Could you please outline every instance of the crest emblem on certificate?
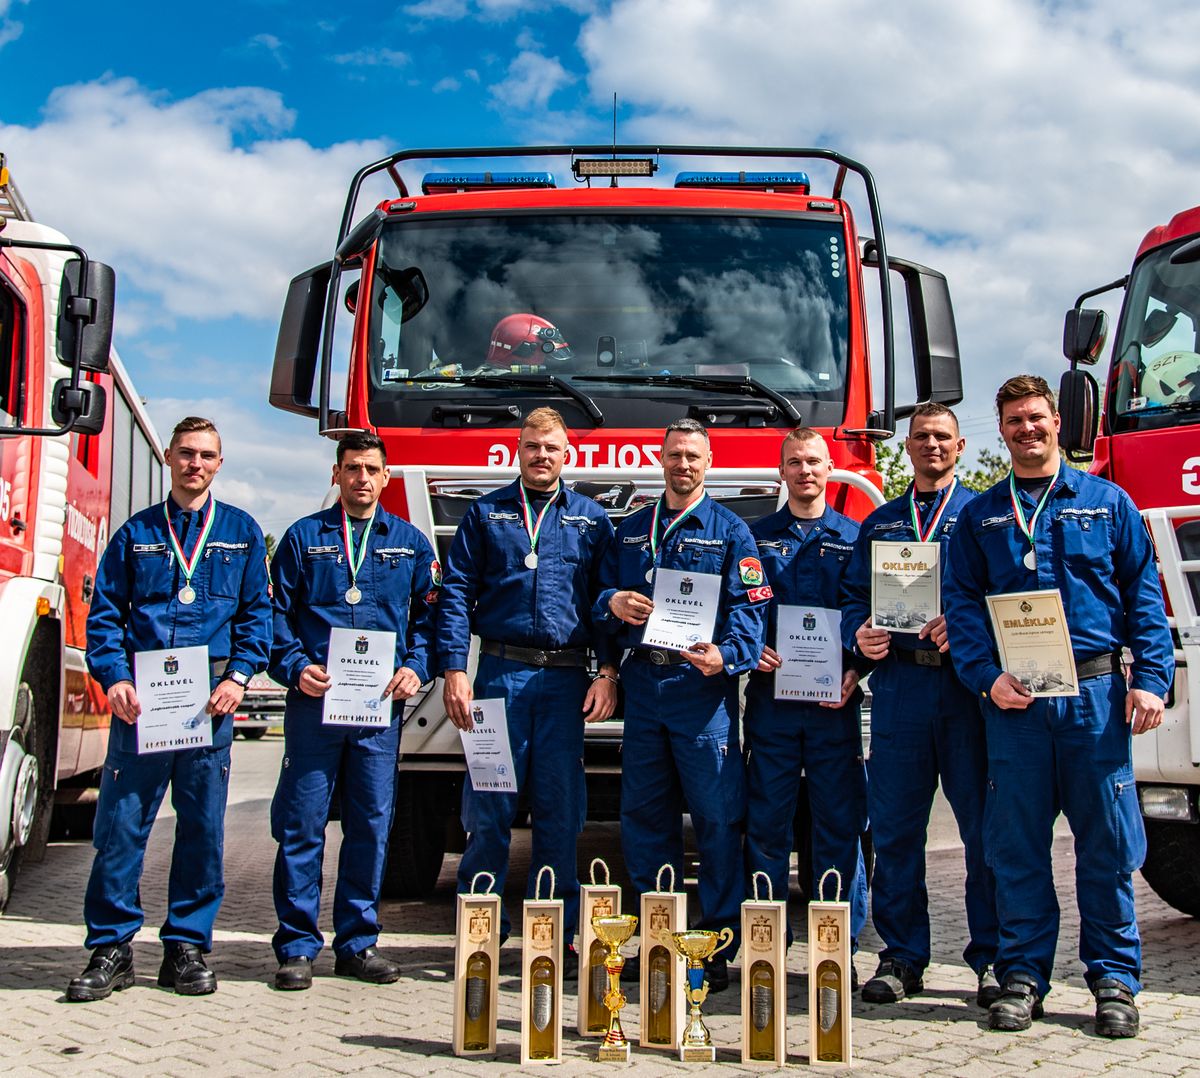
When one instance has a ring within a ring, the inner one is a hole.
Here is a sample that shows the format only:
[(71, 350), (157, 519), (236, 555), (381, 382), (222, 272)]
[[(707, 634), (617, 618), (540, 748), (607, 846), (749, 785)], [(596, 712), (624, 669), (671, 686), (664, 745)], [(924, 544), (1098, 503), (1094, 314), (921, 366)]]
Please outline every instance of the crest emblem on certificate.
[(911, 549), (907, 547), (903, 547), (900, 551), (900, 555), (902, 558), (907, 559), (911, 557), (912, 553)]
[(738, 565), (741, 582), (750, 587), (760, 586), (765, 580), (761, 562), (755, 558), (742, 558)]
[(694, 581), (689, 577), (684, 577), (680, 582), (679, 590), (682, 595), (690, 595), (694, 588)]
[(367, 654), (369, 647), (369, 642), (367, 636), (359, 636), (355, 641), (355, 650), (356, 654), (363, 655)]
[(805, 612), (802, 621), (803, 628), (807, 631), (812, 631), (816, 629), (817, 625), (817, 620), (815, 614), (811, 612)]
[(1024, 614), (1028, 614), (1032, 612), (1033, 608), (1032, 604), (1027, 600), (1022, 600), (1019, 605), (1020, 611)]
[(473, 723), (477, 723), (482, 724), (484, 721), (484, 714), (482, 708), (478, 706), (474, 706), (472, 709), (471, 716)]
[(178, 673), (179, 667), (179, 662), (177, 657), (173, 655), (169, 655), (164, 659), (163, 666), (165, 675), (173, 675)]

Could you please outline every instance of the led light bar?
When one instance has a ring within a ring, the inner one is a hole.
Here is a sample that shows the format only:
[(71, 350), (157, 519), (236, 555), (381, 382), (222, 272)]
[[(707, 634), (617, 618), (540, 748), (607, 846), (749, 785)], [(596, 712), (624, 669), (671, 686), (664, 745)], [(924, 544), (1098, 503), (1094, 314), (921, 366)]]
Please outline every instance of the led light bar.
[(783, 191), (807, 194), (810, 189), (810, 179), (806, 172), (744, 172), (685, 172), (678, 175), (675, 182), (675, 188), (695, 188), (728, 187)]
[(466, 173), (427, 173), (422, 180), (422, 193), (427, 194), (460, 191), (529, 188), (554, 188), (556, 184), (552, 172), (487, 172)]
[(576, 178), (631, 176), (652, 176), (657, 169), (657, 165), (652, 158), (576, 158), (571, 165)]

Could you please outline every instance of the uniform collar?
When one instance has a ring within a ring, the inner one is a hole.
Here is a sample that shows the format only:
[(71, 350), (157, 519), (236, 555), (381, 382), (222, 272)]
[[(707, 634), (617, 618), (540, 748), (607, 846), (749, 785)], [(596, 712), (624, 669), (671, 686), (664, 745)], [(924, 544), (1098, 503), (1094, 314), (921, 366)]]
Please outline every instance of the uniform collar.
[[(520, 506), (522, 502), (521, 493), (521, 479), (519, 475), (516, 480), (505, 487), (500, 488), (497, 493), (501, 499), (512, 502)], [(566, 504), (568, 489), (566, 485), (560, 478), (558, 491), (552, 502), (562, 507)]]
[(168, 494), (166, 501), (166, 505), (168, 513), (171, 518), (176, 519), (184, 513), (199, 513), (202, 518), (207, 511), (212, 498), (211, 490), (208, 490), (208, 499), (196, 510), (184, 510), (175, 502), (172, 495)]
[[(322, 529), (340, 533), (342, 526), (342, 508), (339, 500), (319, 514)], [(380, 503), (376, 509), (372, 530), (376, 530), (383, 525), (389, 515)]]

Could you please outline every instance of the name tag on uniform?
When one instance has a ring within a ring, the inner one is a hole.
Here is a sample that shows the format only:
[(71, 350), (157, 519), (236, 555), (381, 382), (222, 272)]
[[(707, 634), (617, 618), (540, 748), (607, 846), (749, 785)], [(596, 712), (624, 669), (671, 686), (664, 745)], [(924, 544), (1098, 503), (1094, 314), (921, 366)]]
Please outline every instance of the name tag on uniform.
[(134, 656), (135, 687), (142, 711), (137, 721), (137, 752), (141, 754), (212, 746), (212, 722), (205, 710), (210, 696), (210, 672), (207, 646), (190, 647), (137, 652)]

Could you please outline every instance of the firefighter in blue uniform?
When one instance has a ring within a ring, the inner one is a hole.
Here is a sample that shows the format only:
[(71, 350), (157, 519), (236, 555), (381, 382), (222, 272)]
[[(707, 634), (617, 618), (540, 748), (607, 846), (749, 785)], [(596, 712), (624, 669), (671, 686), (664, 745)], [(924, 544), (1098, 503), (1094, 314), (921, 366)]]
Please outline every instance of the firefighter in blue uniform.
[[(952, 648), (960, 678), (982, 703), (986, 721), (989, 776), (986, 831), (989, 860), (995, 871), (1002, 940), (996, 964), (1004, 992), (989, 1010), (989, 1025), (996, 1030), (1025, 1030), (1041, 1013), (1053, 965), (1060, 917), (1050, 861), (1053, 823), (1061, 809), (1074, 834), (1080, 931), (1079, 953), (1096, 1000), (1096, 1032), (1107, 1037), (1136, 1036), (1140, 1020), (1134, 997), (1140, 987), (1141, 953), (1131, 876), (1145, 857), (1145, 839), (1132, 768), (1131, 737), (1159, 726), (1174, 673), (1173, 647), (1151, 545), (1136, 508), (1126, 494), (1106, 480), (1065, 466), (1058, 449), (1059, 418), (1052, 393), (1043, 379), (1025, 374), (1006, 381), (995, 398), (1001, 433), (1012, 458), (1011, 474), (964, 509), (952, 543), (945, 599)], [(985, 600), (990, 594), (1056, 590), (1061, 594), (1076, 669), (1077, 695), (1034, 698), (1026, 684), (1001, 669)], [(1134, 661), (1129, 683), (1122, 674), (1121, 649), (1129, 648)]]
[[(611, 637), (594, 638), (591, 608), (597, 595), (600, 565), (612, 546), (613, 526), (597, 502), (574, 492), (559, 482), (568, 446), (566, 421), (552, 408), (538, 408), (525, 418), (518, 440), (519, 480), (475, 501), (466, 512), (449, 552), (438, 627), (439, 663), (445, 678), (444, 704), (454, 725), (471, 730), (471, 700), (503, 698), (519, 794), (473, 790), (469, 781), (464, 784), (462, 820), (469, 837), (459, 868), (459, 890), (466, 891), (478, 871), (492, 872), (502, 892), (507, 872), (511, 829), (521, 793), (529, 799), (533, 843), (526, 895), (532, 898), (537, 873), (544, 864), (554, 868), (558, 896), (564, 900), (564, 937), (571, 940), (578, 919), (577, 837), (583, 826), (586, 804), (582, 756), (584, 723), (607, 720), (615, 708), (618, 669)], [(480, 637), (480, 657), (473, 689), (466, 670), (472, 632)], [(589, 645), (595, 640), (599, 674), (590, 677)], [(502, 911), (502, 934), (509, 931), (508, 911)]]
[(945, 616), (935, 616), (915, 634), (870, 627), (872, 554), (873, 542), (939, 542), (943, 579), (947, 548), (960, 513), (975, 495), (956, 481), (955, 466), (965, 445), (954, 413), (942, 404), (919, 405), (912, 416), (905, 447), (914, 468), (914, 480), (905, 494), (878, 508), (864, 520), (847, 579), (848, 600), (842, 623), (845, 643), (876, 664), (870, 677), (872, 695), (868, 806), (875, 856), (871, 920), (884, 945), (876, 973), (862, 987), (864, 1001), (886, 1004), (923, 991), (922, 974), (930, 959), (930, 927), (925, 872), (925, 846), (929, 816), (939, 781), (953, 811), (965, 849), (966, 873), (965, 900), (969, 938), (963, 957), (977, 976), (977, 1004), (988, 1007), (1000, 992), (994, 971), (998, 932), (993, 875), (984, 858), (983, 829), (987, 763), (983, 722), (977, 700), (955, 676), (956, 653), (947, 643)]
[[(750, 529), (739, 517), (706, 495), (703, 478), (713, 459), (706, 430), (694, 420), (682, 419), (666, 428), (662, 453), (666, 489), (662, 498), (622, 521), (603, 573), (604, 588), (596, 608), (598, 623), (616, 632), (618, 643), (631, 650), (621, 669), (625, 690), (620, 833), (626, 866), (637, 892), (653, 891), (658, 868), (668, 862), (683, 879), (682, 809), (685, 798), (699, 847), (699, 928), (738, 930), (743, 878), (741, 827), (745, 812), (744, 766), (739, 746), (737, 676), (754, 668), (762, 654), (767, 603), (771, 594)], [(655, 572), (662, 569), (717, 576), (722, 582), (712, 641), (699, 641), (684, 651), (641, 646), (642, 628), (654, 607), (651, 597)], [(727, 956), (718, 953), (706, 966), (710, 992), (728, 987)]]
[(816, 881), (826, 868), (837, 868), (851, 902), (851, 935), (856, 942), (866, 919), (866, 878), (860, 878), (860, 836), (866, 826), (866, 787), (861, 732), (859, 676), (851, 651), (844, 652), (840, 682), (830, 681), (824, 701), (776, 700), (776, 674), (782, 663), (777, 646), (777, 605), (814, 607), (826, 611), (841, 611), (843, 584), (859, 525), (826, 505), (826, 488), (833, 465), (827, 444), (818, 431), (800, 427), (786, 435), (781, 447), (780, 475), (787, 489), (787, 505), (752, 526), (758, 553), (774, 596), (769, 608), (766, 647), (747, 684), (744, 738), (747, 755), (747, 803), (745, 856), (747, 872), (765, 871), (778, 898), (788, 895), (790, 854), (793, 848), (793, 824), (802, 773), (806, 774), (811, 817), (813, 879), (804, 883), (809, 894), (816, 896)]
[[(144, 921), (139, 885), (147, 839), (168, 784), (176, 819), (166, 921), (159, 933), (165, 949), (157, 984), (188, 996), (215, 992), (217, 980), (203, 958), (212, 948), (212, 929), (224, 892), (222, 850), (234, 712), (250, 677), (265, 667), (272, 635), (265, 545), (259, 526), (244, 512), (212, 498), (209, 489), (222, 463), (220, 437), (210, 420), (188, 416), (175, 427), (166, 456), (172, 482), (169, 499), (134, 515), (116, 531), (102, 558), (87, 623), (86, 664), (106, 693), (113, 716), (94, 829), (95, 856), (85, 898), (86, 946), (93, 949), (92, 961), (67, 988), (68, 1001), (95, 1001), (134, 983), (131, 940)], [(134, 655), (139, 652), (206, 645), (210, 662), (212, 746), (139, 754), (136, 724), (142, 709), (134, 679)]]
[[(340, 440), (332, 480), (341, 493), (337, 504), (291, 525), (273, 558), (274, 634), (270, 668), (273, 678), (288, 687), (285, 720), (285, 755), (271, 810), (272, 835), (279, 844), (274, 868), (274, 898), (279, 924), (272, 943), (279, 963), (274, 985), (284, 991), (310, 988), (314, 962), (324, 942), (318, 927), (325, 833), (335, 781), (340, 795), (342, 839), (333, 908), (335, 973), (371, 983), (391, 983), (400, 976), (400, 967), (375, 950), (379, 932), (378, 907), (394, 804), (402, 704), (430, 679), (437, 591), (441, 573), (431, 545), (415, 527), (378, 506), (388, 475), (384, 444), (375, 434), (354, 433)], [(333, 683), (325, 668), (334, 627), (396, 632), (395, 672), (382, 695), (393, 702), (390, 723), (384, 727), (323, 724), (323, 697)]]

